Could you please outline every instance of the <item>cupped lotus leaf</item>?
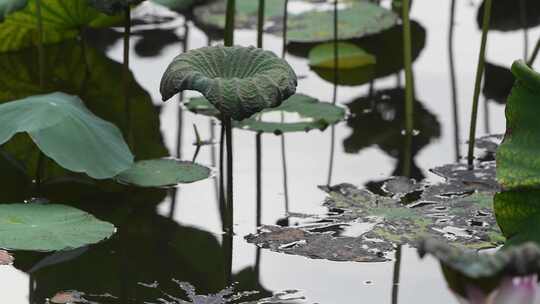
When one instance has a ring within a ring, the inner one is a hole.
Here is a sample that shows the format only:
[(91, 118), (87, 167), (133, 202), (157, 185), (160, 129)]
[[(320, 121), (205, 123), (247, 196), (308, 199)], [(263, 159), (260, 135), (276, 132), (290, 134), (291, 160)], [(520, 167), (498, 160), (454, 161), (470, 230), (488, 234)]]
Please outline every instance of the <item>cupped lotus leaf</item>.
[(504, 139), (497, 151), (497, 179), (504, 189), (529, 188), (538, 188), (540, 184), (540, 126), (538, 118), (540, 115), (540, 106), (537, 104), (540, 97), (540, 75), (527, 66), (523, 61), (516, 61), (512, 67), (512, 71), (516, 79), (514, 86), (508, 99), (505, 112), (506, 114), (506, 131)]
[(145, 0), (87, 0), (89, 4), (98, 10), (106, 14), (110, 15), (114, 15), (122, 13), (125, 9), (137, 4)]
[(0, 0), (0, 23), (4, 20), (6, 16), (13, 12), (14, 12), (23, 8), (27, 5), (28, 1), (29, 0)]
[[(326, 102), (322, 102), (309, 96), (301, 94), (295, 94), (282, 103), (279, 107), (271, 109), (267, 109), (262, 112), (242, 121), (235, 123), (235, 127), (241, 128), (257, 132), (261, 132), (279, 134), (291, 132), (306, 132), (315, 129), (323, 130), (327, 127), (341, 121), (345, 116), (345, 109)], [(265, 121), (266, 116), (279, 113), (289, 113), (296, 114), (300, 117), (300, 121), (296, 121), (288, 122), (286, 119), (284, 122), (274, 121)]]
[[(376, 64), (376, 57), (368, 53), (353, 43), (339, 42), (337, 44), (338, 56), (338, 69), (350, 69), (363, 67)], [(310, 50), (309, 55), (309, 63), (311, 67), (326, 68), (335, 68), (335, 56), (334, 43), (326, 43), (317, 46)]]
[(278, 106), (286, 99), (295, 93), (297, 84), (297, 77), (290, 65), (284, 60), (277, 57), (274, 53), (256, 48), (236, 46), (230, 47), (216, 46), (218, 47), (206, 47), (189, 51), (178, 56), (174, 59), (165, 72), (161, 81), (160, 89), (163, 100), (167, 100), (177, 93), (186, 90), (195, 90), (201, 93), (225, 116), (231, 117), (236, 120), (242, 120), (264, 109)]
[(59, 165), (71, 171), (78, 172), (83, 172), (96, 179), (104, 179), (113, 177), (131, 167), (133, 161), (133, 157), (118, 128), (112, 124), (96, 116), (87, 109), (78, 97), (57, 92), (50, 94), (34, 96), (0, 105), (0, 119), (3, 123), (3, 127), (0, 131), (0, 144), (3, 144), (12, 138), (17, 133), (26, 132), (45, 155), (56, 161)]
[(116, 177), (120, 182), (143, 187), (158, 187), (173, 186), (182, 183), (191, 183), (208, 178), (210, 174), (210, 169), (201, 165), (192, 162), (173, 160), (175, 159), (155, 159), (153, 160), (146, 160), (137, 162), (129, 169), (123, 172)]
[(503, 280), (518, 277), (524, 277), (540, 273), (540, 249), (536, 243), (526, 243), (507, 250), (500, 250), (493, 254), (474, 251), (452, 246), (443, 242), (428, 239), (422, 241), (419, 245), (419, 254), (422, 257), (428, 254), (432, 255), (440, 261), (444, 275), (450, 288), (455, 292), (463, 297), (467, 297), (470, 290), (474, 287), (479, 289), (487, 294), (499, 287)]
[[(51, 44), (72, 38), (74, 38), (78, 35), (81, 28), (88, 27), (100, 28), (115, 25), (121, 22), (122, 18), (118, 16), (108, 16), (101, 13), (87, 4), (87, 0), (40, 0), (43, 24), (43, 42), (46, 44)], [(28, 5), (23, 9), (8, 15), (0, 25), (0, 52), (14, 51), (36, 45), (38, 44), (38, 22), (37, 15), (36, 0), (29, 0)]]
[(97, 219), (92, 215), (78, 209), (64, 205), (52, 204), (0, 204), (0, 247), (17, 250), (52, 251), (76, 248), (89, 244), (96, 243), (111, 236), (115, 231), (114, 225)]
[[(338, 40), (344, 40), (363, 37), (379, 33), (397, 24), (398, 16), (393, 12), (375, 4), (365, 1), (356, 1), (341, 5), (338, 12)], [(288, 41), (299, 43), (324, 42), (331, 41), (334, 39), (333, 25), (334, 23), (334, 14), (333, 10), (314, 10), (290, 16), (288, 22)]]
[(220, 113), (206, 98), (202, 97), (193, 97), (195, 98), (190, 98), (188, 102), (184, 104), (187, 109), (192, 112), (198, 114), (214, 117), (219, 117)]

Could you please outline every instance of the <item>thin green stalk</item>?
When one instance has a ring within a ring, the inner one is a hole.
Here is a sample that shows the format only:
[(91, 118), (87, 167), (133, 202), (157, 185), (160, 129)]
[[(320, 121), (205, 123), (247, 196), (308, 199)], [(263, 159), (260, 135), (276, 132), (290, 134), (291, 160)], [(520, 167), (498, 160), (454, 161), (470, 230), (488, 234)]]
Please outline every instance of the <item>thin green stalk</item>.
[(234, 45), (234, 39), (235, 17), (235, 13), (236, 5), (235, 0), (227, 0), (226, 19), (225, 26), (225, 30), (224, 45), (226, 46), (230, 46)]
[(413, 161), (412, 146), (413, 134), (411, 133), (407, 133), (403, 136), (405, 137), (404, 149), (404, 153), (402, 154), (403, 158), (403, 165), (402, 169), (401, 176), (407, 177), (411, 177), (412, 167)]
[(406, 117), (405, 122), (405, 129), (407, 134), (412, 134), (414, 126), (414, 107), (413, 103), (414, 99), (414, 88), (412, 72), (412, 61), (411, 32), (409, 11), (410, 5), (410, 0), (403, 0), (402, 5), (403, 34), (404, 61), (405, 67), (406, 89), (405, 112)]
[(225, 269), (225, 286), (230, 286), (234, 283), (232, 280), (232, 276), (233, 254), (233, 235), (231, 234), (224, 234), (223, 237), (223, 243), (222, 247), (224, 252), (223, 253)]
[(331, 125), (331, 134), (330, 153), (329, 166), (327, 180), (327, 186), (331, 186), (334, 165), (335, 151), (335, 125)]
[(263, 47), (263, 35), (265, 16), (265, 0), (259, 0), (258, 18), (257, 31), (257, 47), (262, 49)]
[(482, 31), (482, 37), (480, 50), (476, 74), (475, 86), (473, 99), (471, 119), (470, 128), (469, 140), (468, 155), (468, 164), (471, 168), (473, 166), (474, 158), (474, 151), (476, 131), (479, 98), (480, 96), (481, 86), (484, 69), (485, 61), (485, 56), (487, 41), (488, 32), (490, 24), (492, 0), (486, 0), (484, 3), (484, 17)]
[[(286, 143), (285, 134), (282, 134), (280, 138), (281, 146), (282, 161), (283, 181), (283, 187), (285, 203), (285, 211), (287, 217), (289, 213), (289, 202), (288, 179), (287, 167), (286, 152)], [(283, 33), (282, 59), (285, 59), (287, 50), (287, 36), (288, 14), (288, 0), (285, 0), (284, 5), (284, 9), (283, 13), (284, 17), (283, 22)], [(284, 114), (280, 112), (280, 120), (282, 124), (284, 121)]]
[(282, 35), (283, 37), (282, 44), (283, 42), (282, 49), (282, 59), (285, 59), (286, 54), (287, 50), (288, 24), (288, 5), (289, 1), (287, 0), (285, 0), (284, 7), (283, 16), (284, 14), (283, 21), (283, 31)]
[(43, 40), (43, 22), (41, 6), (41, 0), (36, 0), (36, 11), (38, 27), (38, 53), (39, 75), (39, 84), (41, 89), (45, 88), (44, 87), (45, 75), (45, 58)]
[(262, 223), (262, 218), (261, 214), (262, 210), (262, 133), (258, 132), (256, 135), (256, 205), (257, 211), (256, 218), (256, 227), (260, 227)]
[(455, 22), (456, 0), (451, 0), (450, 16), (450, 20), (448, 38), (448, 50), (449, 58), (451, 87), (452, 97), (452, 103), (454, 126), (454, 147), (455, 151), (456, 163), (461, 158), (460, 147), (460, 130), (459, 121), (458, 98), (457, 85), (455, 68), (454, 55), (454, 30)]
[(524, 45), (523, 50), (524, 54), (523, 56), (523, 60), (527, 60), (528, 56), (529, 43), (528, 30), (527, 15), (527, 11), (526, 0), (520, 0), (520, 18), (523, 29), (524, 41)]
[(219, 194), (220, 206), (224, 206), (224, 213), (221, 217), (225, 220), (223, 222), (224, 232), (227, 228), (229, 226), (226, 208), (227, 204), (225, 195), (224, 166), (224, 161), (225, 139), (225, 129), (224, 122), (225, 121), (221, 120), (220, 142), (219, 159)]
[(124, 99), (125, 106), (126, 124), (126, 136), (128, 145), (133, 148), (132, 146), (131, 133), (131, 112), (130, 95), (129, 72), (130, 74), (129, 65), (130, 39), (131, 25), (131, 15), (130, 8), (128, 5), (124, 10), (124, 23), (123, 46), (123, 70), (122, 79)]
[(334, 22), (333, 26), (334, 36), (333, 42), (334, 62), (334, 96), (333, 103), (334, 105), (337, 101), (337, 86), (339, 79), (339, 58), (338, 42), (339, 38), (338, 25), (338, 1), (336, 0), (334, 2), (334, 15), (333, 22)]
[(397, 304), (398, 302), (399, 291), (400, 271), (401, 267), (402, 249), (401, 245), (400, 244), (396, 250), (394, 266), (393, 273), (392, 295), (392, 304)]
[(528, 62), (528, 65), (531, 66), (533, 65), (537, 57), (540, 50), (540, 39), (538, 40), (532, 55)]
[(234, 211), (233, 188), (233, 144), (232, 125), (232, 121), (230, 117), (226, 117), (224, 120), (225, 126), (225, 134), (227, 150), (226, 157), (227, 155), (227, 201), (228, 223), (228, 231), (230, 234), (234, 234)]

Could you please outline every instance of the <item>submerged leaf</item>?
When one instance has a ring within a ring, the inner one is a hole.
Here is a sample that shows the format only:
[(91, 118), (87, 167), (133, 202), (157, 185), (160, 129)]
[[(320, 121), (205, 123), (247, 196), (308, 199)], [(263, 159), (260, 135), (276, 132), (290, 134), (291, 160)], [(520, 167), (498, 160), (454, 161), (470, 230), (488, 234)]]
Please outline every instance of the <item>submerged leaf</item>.
[(225, 116), (231, 117), (236, 120), (242, 120), (264, 109), (280, 106), (281, 102), (296, 92), (297, 78), (293, 70), (288, 63), (271, 52), (252, 47), (225, 47), (219, 46), (217, 47), (206, 47), (189, 51), (176, 57), (166, 70), (161, 81), (160, 90), (163, 100), (167, 100), (177, 93), (186, 90), (195, 90), (201, 93)]
[(35, 204), (0, 204), (0, 247), (18, 250), (53, 251), (76, 248), (89, 244), (96, 243), (111, 236), (115, 231), (115, 227), (111, 224), (99, 220), (85, 212), (69, 206), (53, 204)]
[[(116, 24), (122, 20), (120, 17), (110, 17), (102, 14), (87, 4), (87, 0), (40, 0), (43, 23), (43, 40), (44, 44), (50, 44), (77, 37), (80, 29), (86, 27), (108, 27)], [(23, 9), (9, 15), (0, 25), (0, 52), (15, 51), (38, 44), (38, 29), (36, 0), (29, 0), (28, 5)]]
[(143, 187), (158, 187), (173, 186), (182, 183), (191, 183), (208, 178), (210, 174), (210, 169), (201, 165), (191, 162), (183, 161), (179, 161), (172, 159), (156, 159), (152, 160), (146, 160), (137, 162), (129, 169), (123, 172), (116, 177), (120, 182)]
[(507, 102), (506, 109), (506, 133), (503, 141), (497, 151), (497, 179), (504, 189), (529, 188), (538, 188), (540, 185), (540, 147), (538, 139), (540, 138), (540, 126), (538, 118), (540, 115), (540, 107), (537, 102), (540, 97), (540, 75), (527, 66), (523, 61), (515, 61), (512, 67), (512, 71), (516, 79), (515, 83)]
[[(352, 43), (340, 42), (337, 44), (338, 62), (338, 69), (350, 69), (363, 67), (376, 64), (376, 58), (359, 47)], [(309, 55), (309, 63), (311, 67), (326, 68), (335, 68), (335, 54), (334, 43), (326, 43), (317, 46), (310, 50)]]
[(112, 124), (99, 118), (90, 112), (78, 97), (61, 93), (53, 93), (51, 94), (34, 96), (0, 105), (0, 119), (4, 126), (0, 131), (0, 144), (4, 144), (16, 134), (22, 132), (26, 132), (43, 153), (65, 168), (75, 172), (83, 172), (96, 179), (104, 179), (112, 177), (129, 168), (133, 162), (133, 157), (118, 128)]

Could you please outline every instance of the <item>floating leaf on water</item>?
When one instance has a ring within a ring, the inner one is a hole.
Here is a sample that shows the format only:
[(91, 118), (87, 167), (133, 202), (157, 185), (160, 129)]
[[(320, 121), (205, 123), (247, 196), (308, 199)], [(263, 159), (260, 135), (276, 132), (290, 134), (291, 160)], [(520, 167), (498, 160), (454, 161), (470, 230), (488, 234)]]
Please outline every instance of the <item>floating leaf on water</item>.
[(527, 66), (524, 61), (516, 61), (512, 66), (512, 72), (517, 79), (508, 99), (506, 107), (506, 133), (503, 141), (497, 151), (497, 181), (501, 184), (504, 189), (529, 188), (538, 188), (540, 185), (540, 163), (538, 162), (540, 155), (540, 147), (537, 139), (540, 138), (540, 126), (538, 118), (540, 115), (540, 108), (537, 101), (540, 97), (540, 75)]
[(100, 11), (106, 14), (111, 15), (116, 15), (122, 13), (125, 9), (140, 3), (145, 0), (87, 0), (90, 5)]
[[(521, 0), (517, 1), (493, 1), (492, 5), (490, 23), (489, 29), (491, 30), (504, 31), (502, 32), (513, 31), (528, 28), (532, 28), (540, 24), (540, 3), (536, 0)], [(476, 17), (478, 28), (481, 29), (482, 27), (485, 1), (478, 7), (477, 19)]]
[[(79, 30), (83, 27), (88, 27), (99, 28), (112, 26), (121, 22), (122, 18), (117, 16), (111, 17), (102, 14), (87, 4), (87, 0), (40, 0), (43, 22), (43, 43), (50, 44), (77, 37)], [(38, 27), (37, 17), (36, 0), (29, 0), (28, 5), (23, 9), (8, 15), (0, 25), (0, 52), (14, 51), (37, 45)]]
[[(349, 69), (363, 67), (376, 64), (376, 57), (368, 53), (353, 43), (344, 42), (340, 42), (337, 44), (338, 50), (338, 65), (339, 69)], [(309, 63), (311, 67), (324, 68), (335, 68), (335, 56), (334, 43), (324, 43), (326, 44), (321, 44), (311, 49), (309, 53)]]
[[(323, 130), (327, 127), (341, 121), (345, 116), (345, 109), (326, 102), (322, 102), (314, 98), (301, 94), (295, 94), (286, 100), (279, 106), (275, 108), (263, 110), (260, 114), (255, 115), (250, 118), (235, 123), (235, 126), (241, 128), (257, 132), (261, 132), (279, 134), (291, 132), (306, 132), (315, 129)], [(268, 116), (281, 113), (285, 114), (289, 113), (296, 114), (300, 117), (300, 121), (287, 122), (269, 121), (265, 120)]]
[[(363, 37), (375, 34), (390, 28), (396, 24), (398, 20), (398, 16), (391, 11), (370, 2), (364, 1), (356, 1), (347, 3), (338, 8), (338, 16), (339, 30), (338, 34), (339, 40), (344, 40)], [(332, 41), (334, 38), (333, 26), (334, 22), (334, 15), (333, 10), (328, 10), (320, 11), (315, 9), (311, 11), (289, 16), (287, 37), (289, 42), (302, 43), (323, 42)]]
[(116, 179), (123, 183), (144, 187), (160, 187), (173, 186), (182, 183), (191, 183), (208, 178), (210, 174), (210, 169), (201, 165), (192, 162), (184, 161), (180, 161), (172, 159), (156, 159), (152, 160), (145, 160), (136, 162), (132, 167), (118, 175)]
[(6, 17), (8, 15), (13, 12), (17, 11), (24, 8), (27, 4), (29, 0), (0, 0), (0, 22), (2, 22)]
[(193, 90), (201, 92), (223, 115), (231, 117), (235, 120), (242, 120), (264, 109), (280, 106), (281, 102), (296, 92), (297, 78), (293, 70), (288, 63), (271, 52), (252, 47), (225, 47), (219, 46), (217, 47), (204, 47), (199, 49), (191, 50), (176, 57), (166, 70), (161, 81), (160, 90), (163, 100), (167, 100), (177, 93), (186, 90)]
[(129, 168), (133, 163), (133, 157), (118, 128), (112, 124), (99, 118), (90, 112), (78, 97), (57, 92), (51, 94), (34, 96), (0, 105), (0, 119), (4, 126), (0, 132), (0, 144), (4, 144), (16, 134), (22, 132), (26, 132), (45, 155), (56, 161), (62, 167), (75, 172), (83, 172), (96, 179), (104, 179), (112, 177)]
[(1, 204), (0, 209), (0, 247), (18, 250), (51, 251), (70, 249), (99, 242), (115, 233), (115, 227), (111, 224), (97, 219), (90, 214), (69, 206), (53, 204)]
[(13, 256), (8, 252), (0, 249), (0, 266), (5, 265), (11, 265), (14, 261), (15, 260)]

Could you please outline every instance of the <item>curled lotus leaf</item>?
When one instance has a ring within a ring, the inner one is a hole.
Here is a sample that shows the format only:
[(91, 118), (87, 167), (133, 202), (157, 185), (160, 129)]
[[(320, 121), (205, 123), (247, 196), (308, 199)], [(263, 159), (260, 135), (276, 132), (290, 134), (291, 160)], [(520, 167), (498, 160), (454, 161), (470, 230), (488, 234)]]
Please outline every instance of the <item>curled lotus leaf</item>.
[(135, 5), (145, 0), (88, 0), (89, 4), (98, 10), (106, 14), (111, 15), (116, 15), (120, 13), (127, 8), (133, 5)]
[(200, 92), (219, 110), (222, 115), (230, 117), (236, 120), (243, 120), (264, 109), (279, 106), (283, 101), (295, 93), (297, 84), (296, 74), (288, 63), (271, 52), (252, 47), (235, 46), (231, 47), (216, 46), (197, 49), (181, 54), (174, 59), (165, 72), (161, 80), (160, 91), (164, 101), (169, 99), (175, 94), (185, 90), (192, 90)]
[(540, 108), (537, 101), (540, 97), (540, 74), (534, 71), (522, 61), (515, 61), (512, 67), (512, 72), (516, 78), (516, 81), (507, 102), (505, 113), (506, 113), (506, 132), (503, 141), (497, 151), (497, 181), (501, 184), (504, 189), (531, 188), (538, 188), (540, 184), (540, 145), (538, 139), (540, 136), (540, 123), (538, 119), (540, 116)]

